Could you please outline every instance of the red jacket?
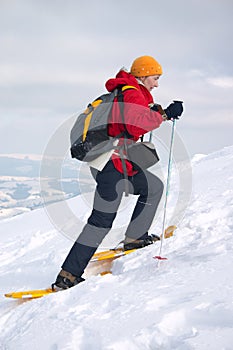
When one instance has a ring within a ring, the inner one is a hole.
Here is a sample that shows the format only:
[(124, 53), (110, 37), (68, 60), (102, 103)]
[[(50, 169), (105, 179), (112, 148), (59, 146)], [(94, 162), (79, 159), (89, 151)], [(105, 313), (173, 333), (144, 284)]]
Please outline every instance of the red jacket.
[[(120, 71), (116, 76), (116, 78), (109, 79), (106, 83), (106, 87), (109, 92), (113, 91), (117, 87), (128, 85), (133, 86), (137, 89), (128, 89), (123, 92), (124, 110), (124, 118), (125, 126), (119, 108), (119, 104), (115, 103), (112, 110), (112, 114), (110, 118), (108, 131), (110, 136), (117, 136), (126, 129), (134, 141), (138, 141), (139, 137), (150, 131), (159, 127), (163, 120), (161, 114), (150, 109), (148, 104), (154, 103), (152, 95), (149, 92), (144, 85), (138, 83), (134, 76), (124, 71)], [(111, 157), (115, 167), (119, 172), (123, 173), (123, 169), (121, 159), (115, 154)], [(129, 161), (126, 161), (128, 175), (132, 176), (135, 172), (132, 165)]]

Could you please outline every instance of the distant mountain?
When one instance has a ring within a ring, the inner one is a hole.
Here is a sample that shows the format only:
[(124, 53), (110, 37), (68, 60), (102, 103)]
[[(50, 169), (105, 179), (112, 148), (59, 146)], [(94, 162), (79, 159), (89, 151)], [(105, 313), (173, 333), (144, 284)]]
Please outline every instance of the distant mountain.
[(90, 191), (93, 187), (90, 180), (87, 167), (80, 167), (80, 163), (67, 157), (63, 162), (58, 176), (54, 175), (52, 170), (57, 165), (55, 159), (50, 160), (49, 164), (48, 177), (46, 180), (46, 193), (41, 186), (40, 170), (43, 158), (39, 155), (5, 154), (0, 156), (0, 219), (15, 215), (41, 206), (46, 198), (47, 203), (58, 201), (73, 197), (81, 193)]

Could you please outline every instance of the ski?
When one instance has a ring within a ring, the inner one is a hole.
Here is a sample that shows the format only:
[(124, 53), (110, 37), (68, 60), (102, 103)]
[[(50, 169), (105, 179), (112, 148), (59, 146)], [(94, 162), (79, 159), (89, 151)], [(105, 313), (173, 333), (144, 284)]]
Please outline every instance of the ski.
[(57, 290), (53, 290), (52, 288), (46, 288), (48, 289), (35, 290), (23, 291), (17, 292), (13, 292), (5, 294), (5, 297), (9, 298), (20, 299), (33, 299), (42, 297), (49, 294), (57, 292)]
[[(98, 252), (94, 254), (87, 267), (87, 271), (91, 269), (91, 275), (100, 275), (102, 276), (111, 273), (111, 269), (112, 267), (113, 261), (121, 257), (125, 256), (134, 252), (139, 249), (126, 250), (125, 252), (123, 248), (116, 248)], [(7, 293), (6, 292), (5, 297), (9, 298), (18, 299), (27, 299), (27, 300), (39, 298), (62, 290), (58, 289), (46, 288), (44, 289), (23, 291)], [(172, 237), (176, 228), (177, 227), (173, 225), (168, 227), (164, 232), (164, 238), (166, 239)], [(163, 258), (155, 256), (158, 260)]]

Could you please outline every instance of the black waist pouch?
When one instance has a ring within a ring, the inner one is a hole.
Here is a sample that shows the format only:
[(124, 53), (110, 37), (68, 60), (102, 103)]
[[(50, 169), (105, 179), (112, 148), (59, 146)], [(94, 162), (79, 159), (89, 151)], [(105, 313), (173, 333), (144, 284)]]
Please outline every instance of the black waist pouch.
[(144, 170), (154, 165), (159, 161), (159, 157), (156, 151), (154, 144), (150, 142), (139, 142), (127, 146), (127, 157), (133, 164), (135, 170)]

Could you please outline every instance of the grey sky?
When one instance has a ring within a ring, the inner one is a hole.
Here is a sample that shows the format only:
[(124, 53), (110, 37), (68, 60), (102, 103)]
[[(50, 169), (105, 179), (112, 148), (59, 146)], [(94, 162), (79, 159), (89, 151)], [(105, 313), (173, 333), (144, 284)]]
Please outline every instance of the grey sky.
[(154, 99), (165, 107), (174, 99), (184, 100), (185, 113), (177, 125), (177, 129), (184, 141), (190, 154), (207, 153), (232, 144), (233, 111), (233, 69), (232, 26), (233, 0), (191, 0), (162, 1), (146, 0), (142, 1), (124, 0), (113, 1), (107, 0), (92, 1), (56, 0), (45, 1), (27, 0), (0, 0), (0, 114), (1, 118), (0, 139), (0, 153), (42, 153), (48, 141), (58, 126), (71, 115), (84, 109), (88, 102), (106, 90), (104, 84), (107, 79), (114, 76), (123, 65), (128, 68), (136, 57), (146, 54), (154, 56), (162, 65), (164, 73), (160, 80), (160, 87), (153, 92)]

